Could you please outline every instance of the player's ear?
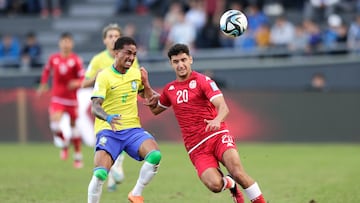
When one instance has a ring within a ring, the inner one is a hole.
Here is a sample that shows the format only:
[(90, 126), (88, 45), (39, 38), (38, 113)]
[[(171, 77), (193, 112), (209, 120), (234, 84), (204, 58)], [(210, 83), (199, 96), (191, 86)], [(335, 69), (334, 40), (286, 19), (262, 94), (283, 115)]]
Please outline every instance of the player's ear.
[(189, 58), (190, 60), (190, 64), (194, 63), (193, 62), (193, 59), (191, 55)]

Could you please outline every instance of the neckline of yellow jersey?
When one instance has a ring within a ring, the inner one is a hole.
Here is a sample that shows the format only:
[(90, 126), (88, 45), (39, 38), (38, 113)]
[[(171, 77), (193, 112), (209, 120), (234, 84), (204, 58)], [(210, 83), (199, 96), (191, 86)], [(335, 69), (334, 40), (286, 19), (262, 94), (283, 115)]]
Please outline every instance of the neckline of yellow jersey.
[(123, 75), (127, 73), (129, 69), (128, 68), (124, 74), (119, 72), (119, 70), (118, 72), (114, 66), (113, 64), (111, 68), (112, 70), (115, 74)]

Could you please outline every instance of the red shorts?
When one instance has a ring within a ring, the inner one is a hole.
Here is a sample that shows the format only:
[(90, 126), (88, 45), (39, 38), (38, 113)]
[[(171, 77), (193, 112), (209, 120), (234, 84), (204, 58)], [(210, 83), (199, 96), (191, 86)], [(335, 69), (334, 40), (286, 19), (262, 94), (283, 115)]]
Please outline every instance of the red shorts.
[(76, 120), (78, 116), (78, 107), (76, 106), (67, 106), (62, 104), (51, 102), (49, 108), (49, 113), (52, 114), (53, 114), (60, 111), (61, 112), (65, 112), (69, 114), (71, 120)]
[(222, 133), (211, 138), (205, 142), (201, 144), (198, 148), (191, 152), (189, 156), (191, 160), (197, 171), (199, 178), (201, 175), (206, 169), (211, 168), (219, 168), (219, 163), (222, 159), (223, 154), (226, 150), (231, 149), (235, 149), (237, 150), (236, 144), (234, 141), (234, 137), (230, 135), (227, 133)]

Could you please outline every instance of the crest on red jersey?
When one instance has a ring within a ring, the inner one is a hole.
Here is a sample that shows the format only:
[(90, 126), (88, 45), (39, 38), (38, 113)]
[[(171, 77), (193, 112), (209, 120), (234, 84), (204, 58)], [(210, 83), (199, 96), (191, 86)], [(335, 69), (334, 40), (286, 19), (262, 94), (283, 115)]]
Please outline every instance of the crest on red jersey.
[(190, 80), (189, 87), (189, 88), (193, 89), (196, 88), (197, 85), (196, 80), (192, 80), (191, 82)]

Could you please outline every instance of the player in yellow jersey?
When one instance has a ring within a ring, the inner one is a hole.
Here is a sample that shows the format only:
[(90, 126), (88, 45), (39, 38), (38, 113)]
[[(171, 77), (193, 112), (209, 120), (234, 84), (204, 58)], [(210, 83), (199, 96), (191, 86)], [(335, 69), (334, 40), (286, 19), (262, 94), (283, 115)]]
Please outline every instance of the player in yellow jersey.
[(142, 76), (147, 75), (146, 69), (142, 68), (131, 67), (136, 57), (137, 50), (135, 41), (129, 37), (121, 37), (115, 42), (114, 49), (115, 62), (111, 68), (106, 68), (98, 74), (91, 99), (92, 101), (92, 112), (96, 116), (95, 123), (95, 131), (97, 139), (95, 149), (94, 162), (95, 166), (92, 178), (89, 184), (88, 191), (88, 203), (99, 203), (102, 190), (102, 186), (108, 175), (109, 170), (120, 153), (124, 151), (134, 159), (140, 161), (145, 160), (140, 170), (139, 177), (133, 189), (128, 195), (129, 201), (135, 203), (143, 203), (142, 191), (155, 175), (157, 171), (161, 158), (161, 154), (157, 143), (152, 135), (141, 128), (140, 121), (138, 114), (137, 101), (138, 95), (151, 101), (157, 101), (152, 99), (154, 92), (148, 84), (145, 88), (142, 82)]
[[(86, 89), (80, 90), (79, 94), (83, 94), (78, 97), (80, 98), (89, 98), (91, 94), (93, 85), (94, 85), (97, 74), (101, 71), (106, 68), (110, 68), (114, 62), (114, 49), (113, 51), (115, 41), (121, 36), (121, 30), (118, 24), (110, 24), (103, 28), (102, 32), (103, 40), (106, 49), (95, 55), (91, 60), (89, 64), (85, 74), (85, 79), (83, 80), (82, 87)], [(107, 184), (108, 191), (116, 191), (116, 184), (122, 183), (125, 178), (123, 168), (124, 153), (122, 152), (116, 160), (110, 172)], [(82, 100), (78, 102), (80, 103), (79, 111), (84, 113), (79, 116), (83, 115), (84, 119), (79, 119), (80, 126), (83, 121), (85, 126), (93, 125), (88, 120), (87, 110), (90, 108), (90, 104), (89, 100)], [(139, 68), (139, 63), (136, 57), (132, 67)], [(94, 134), (90, 132), (86, 132), (82, 134), (92, 135)], [(83, 127), (84, 130), (91, 129), (88, 127)], [(89, 142), (96, 142), (94, 140)]]

